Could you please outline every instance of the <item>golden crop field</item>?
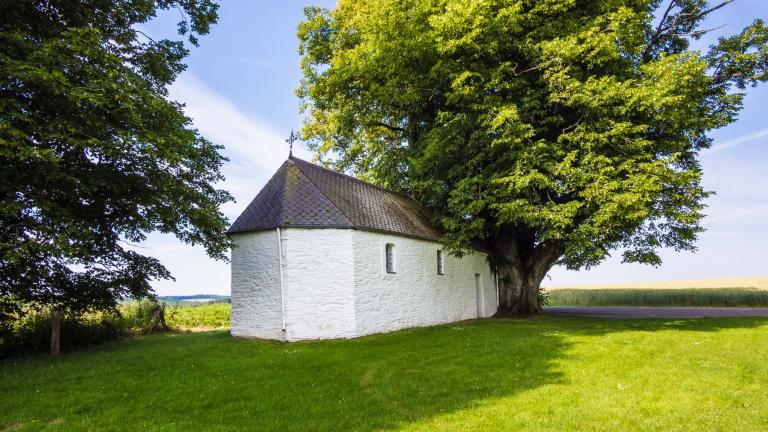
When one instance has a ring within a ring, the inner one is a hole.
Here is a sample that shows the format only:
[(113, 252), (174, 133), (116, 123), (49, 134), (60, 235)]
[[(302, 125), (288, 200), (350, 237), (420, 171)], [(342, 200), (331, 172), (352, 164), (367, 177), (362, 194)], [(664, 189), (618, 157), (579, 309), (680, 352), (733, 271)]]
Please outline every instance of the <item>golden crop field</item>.
[(551, 286), (544, 284), (546, 289), (562, 289), (566, 288), (577, 289), (602, 289), (633, 288), (656, 289), (678, 289), (701, 288), (755, 288), (768, 290), (768, 276), (751, 276), (749, 277), (738, 277), (720, 278), (698, 279), (672, 280), (650, 281), (608, 284), (590, 285), (555, 285)]

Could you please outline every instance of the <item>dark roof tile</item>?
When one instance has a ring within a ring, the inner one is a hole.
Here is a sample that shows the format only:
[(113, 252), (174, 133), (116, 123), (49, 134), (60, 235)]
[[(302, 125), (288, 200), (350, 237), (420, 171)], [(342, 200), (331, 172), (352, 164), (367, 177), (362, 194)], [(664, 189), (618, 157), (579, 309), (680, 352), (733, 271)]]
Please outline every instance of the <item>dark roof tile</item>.
[(384, 189), (349, 176), (291, 157), (285, 162), (234, 223), (228, 232), (232, 233), (290, 226), (354, 228), (393, 233), (430, 240), (439, 240), (442, 234), (430, 221), (429, 212), (417, 202), (408, 196)]

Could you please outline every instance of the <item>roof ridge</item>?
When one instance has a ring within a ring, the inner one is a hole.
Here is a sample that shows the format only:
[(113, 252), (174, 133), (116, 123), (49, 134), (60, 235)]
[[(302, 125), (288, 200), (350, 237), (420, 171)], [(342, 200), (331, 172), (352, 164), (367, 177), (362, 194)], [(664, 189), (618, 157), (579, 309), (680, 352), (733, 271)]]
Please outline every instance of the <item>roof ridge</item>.
[(418, 203), (416, 199), (405, 193), (386, 188), (363, 180), (353, 176), (314, 163), (292, 156), (288, 159), (290, 159), (303, 163), (330, 173), (336, 175), (349, 179), (380, 190), (389, 193), (395, 194), (414, 201)]
[(337, 203), (327, 196), (320, 186), (315, 183), (310, 177), (305, 174), (299, 165), (295, 163), (295, 160), (298, 160), (302, 162), (307, 162), (292, 156), (286, 160), (286, 163), (293, 163), (298, 170), (300, 175), (312, 185), (341, 215), (345, 218), (350, 225), (354, 225), (349, 215), (344, 212), (337, 204)]

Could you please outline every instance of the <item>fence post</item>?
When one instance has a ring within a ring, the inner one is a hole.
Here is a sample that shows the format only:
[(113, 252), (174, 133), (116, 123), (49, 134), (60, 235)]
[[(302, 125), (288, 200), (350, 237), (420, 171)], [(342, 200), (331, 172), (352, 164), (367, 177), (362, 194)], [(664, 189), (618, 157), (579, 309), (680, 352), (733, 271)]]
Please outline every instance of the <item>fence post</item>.
[(51, 311), (51, 335), (50, 354), (54, 356), (59, 355), (60, 351), (61, 318), (61, 310), (55, 309)]

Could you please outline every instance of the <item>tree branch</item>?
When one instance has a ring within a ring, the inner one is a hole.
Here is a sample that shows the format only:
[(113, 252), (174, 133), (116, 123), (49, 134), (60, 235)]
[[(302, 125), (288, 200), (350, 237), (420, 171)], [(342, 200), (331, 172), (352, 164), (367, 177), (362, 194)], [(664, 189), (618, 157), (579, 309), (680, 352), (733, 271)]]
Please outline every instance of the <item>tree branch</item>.
[(688, 36), (697, 37), (703, 35), (712, 31), (720, 29), (725, 27), (725, 25), (721, 25), (721, 26), (710, 28), (692, 32), (686, 33), (669, 33), (665, 35), (672, 36)]
[(660, 21), (659, 24), (654, 32), (640, 58), (646, 58), (650, 53), (650, 51), (660, 36), (665, 23), (672, 9), (677, 4), (677, 0), (671, 0)]
[(145, 33), (139, 30), (135, 29), (134, 30), (135, 32), (142, 35), (154, 43), (156, 43), (156, 41)]
[(680, 6), (677, 0), (671, 0), (667, 8), (664, 13), (660, 22), (650, 39), (640, 58), (645, 59), (649, 56), (652, 49), (663, 37), (672, 36), (699, 36), (705, 33), (722, 27), (713, 28), (711, 29), (686, 33), (666, 33), (680, 25), (701, 19), (713, 12), (720, 9), (736, 0), (724, 0), (720, 3), (710, 8), (695, 14), (682, 13), (674, 18), (670, 24), (665, 24), (670, 17), (670, 13), (675, 6)]
[(724, 0), (723, 2), (711, 8), (701, 12), (698, 14), (687, 20), (685, 21), (690, 21), (690, 20), (702, 18), (707, 15), (735, 1), (736, 0)]
[(383, 127), (391, 131), (396, 132), (405, 132), (407, 131), (403, 128), (398, 127), (394, 126), (381, 122), (371, 122), (373, 123), (368, 123), (368, 125), (366, 126), (373, 127)]

